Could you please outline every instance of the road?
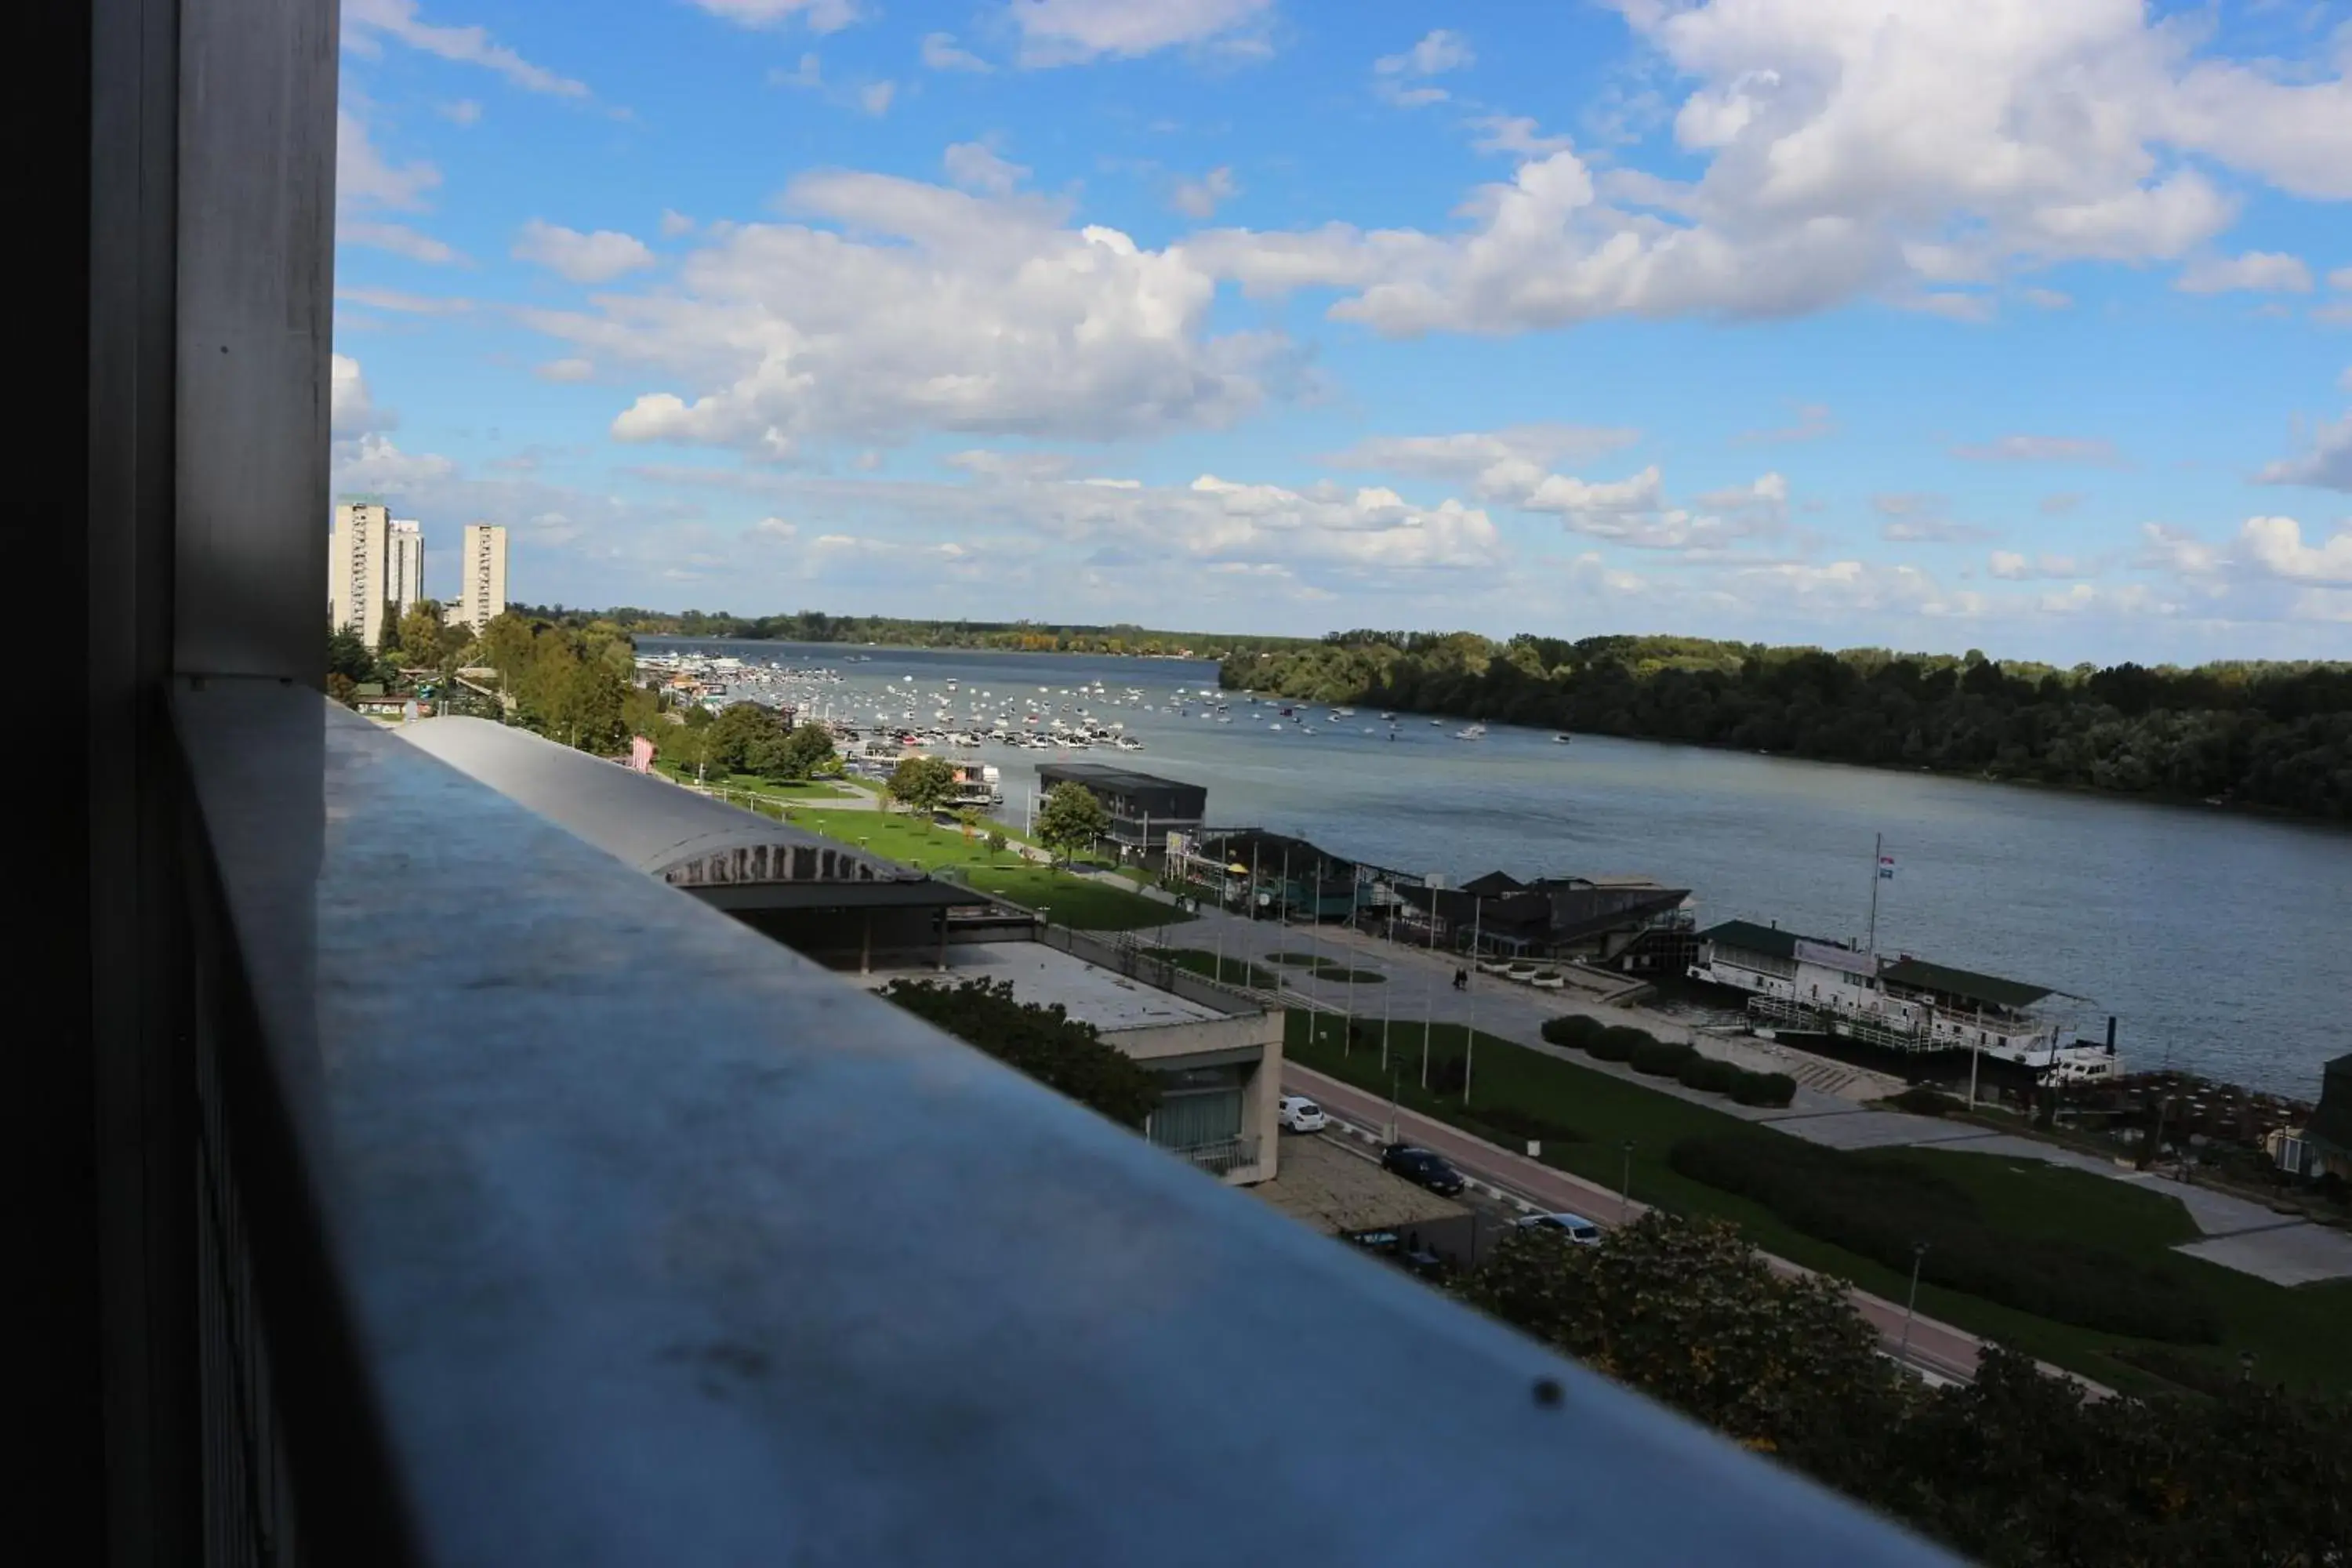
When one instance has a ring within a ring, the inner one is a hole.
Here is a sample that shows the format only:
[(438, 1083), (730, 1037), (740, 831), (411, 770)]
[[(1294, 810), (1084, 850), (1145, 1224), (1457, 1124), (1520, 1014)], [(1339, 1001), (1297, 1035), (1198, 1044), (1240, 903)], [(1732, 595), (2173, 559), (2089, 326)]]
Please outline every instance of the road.
[[(1381, 1098), (1286, 1060), (1282, 1077), (1286, 1091), (1307, 1095), (1336, 1118), (1381, 1136), (1393, 1127), (1395, 1137), (1443, 1153), (1469, 1177), (1547, 1212), (1573, 1211), (1610, 1228), (1638, 1217), (1649, 1209), (1638, 1200), (1624, 1202), (1618, 1192), (1474, 1137), (1443, 1122), (1402, 1108), (1394, 1110)], [(1982, 1341), (1958, 1327), (1918, 1316), (1910, 1322), (1907, 1363), (1937, 1379), (1971, 1382)], [(1877, 1331), (1890, 1356), (1904, 1346), (1904, 1306), (1849, 1286), (1849, 1300)], [(2044, 1372), (2074, 1380), (2100, 1396), (2113, 1392), (2055, 1366), (2042, 1363)], [(1811, 1272), (1790, 1261), (1765, 1253), (1768, 1264), (1778, 1273), (1793, 1277)]]

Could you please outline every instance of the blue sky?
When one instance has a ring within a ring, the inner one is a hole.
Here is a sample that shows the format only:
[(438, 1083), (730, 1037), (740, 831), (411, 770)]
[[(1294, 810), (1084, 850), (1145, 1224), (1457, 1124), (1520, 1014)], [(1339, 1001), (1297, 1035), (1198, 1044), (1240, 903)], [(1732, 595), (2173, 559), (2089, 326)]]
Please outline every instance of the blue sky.
[(1436, 6), (1359, 0), (1066, 0), (886, 5), (854, 0), (346, 0), (340, 160), (334, 489), (424, 521), (430, 591), (448, 591), (465, 522), (509, 525), (512, 591), (529, 601), (1097, 621), (1311, 633), (1369, 624), (1573, 636), (1641, 630), (2073, 659), (2352, 657), (2352, 14), (2304, 0), (2188, 5), (2112, 0), (1600, 0)]

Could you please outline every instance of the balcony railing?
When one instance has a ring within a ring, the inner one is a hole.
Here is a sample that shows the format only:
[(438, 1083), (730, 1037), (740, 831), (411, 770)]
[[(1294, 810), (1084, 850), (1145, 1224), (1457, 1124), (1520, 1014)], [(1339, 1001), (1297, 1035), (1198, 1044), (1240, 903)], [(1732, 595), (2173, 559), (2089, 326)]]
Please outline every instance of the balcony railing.
[[(1349, 1563), (1939, 1563), (1902, 1532), (1286, 1219), (553, 826), (359, 718), (275, 680), (211, 680), (177, 695), (201, 857), (199, 1089), (205, 1103), (207, 1495), (220, 1561), (538, 1564), (1192, 1563), (1214, 1542), (1311, 1541), (1317, 1555)], [(1253, 1152), (1239, 1140), (1192, 1157), (1212, 1165)]]
[(1172, 1151), (1204, 1170), (1221, 1176), (1235, 1170), (1255, 1165), (1258, 1162), (1258, 1140), (1255, 1138), (1234, 1137)]

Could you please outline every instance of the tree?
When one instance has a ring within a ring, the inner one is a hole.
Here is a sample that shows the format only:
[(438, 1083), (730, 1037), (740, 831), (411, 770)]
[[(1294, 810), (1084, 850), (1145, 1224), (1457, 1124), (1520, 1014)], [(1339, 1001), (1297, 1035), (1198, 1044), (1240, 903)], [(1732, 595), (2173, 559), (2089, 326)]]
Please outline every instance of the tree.
[(400, 627), (401, 607), (398, 601), (387, 598), (383, 604), (378, 627), (377, 650), (381, 657), (389, 659), (397, 652), (400, 645)]
[(354, 626), (347, 625), (331, 630), (327, 651), (327, 668), (330, 674), (341, 677), (344, 680), (354, 683), (373, 679), (375, 661)]
[(396, 649), (400, 662), (409, 667), (440, 670), (451, 663), (471, 634), (465, 627), (446, 625), (437, 602), (428, 599), (414, 602), (404, 609), (397, 625)]
[(968, 840), (977, 837), (982, 834), (984, 818), (979, 809), (973, 806), (967, 806), (956, 813), (961, 837)]
[(809, 778), (822, 772), (833, 771), (837, 756), (832, 735), (820, 724), (805, 723), (794, 726), (784, 739), (782, 758), (785, 769), (781, 776), (795, 780)]
[(1128, 1127), (1141, 1130), (1162, 1096), (1158, 1076), (1113, 1047), (1103, 1044), (1094, 1026), (1068, 1018), (1065, 1007), (1017, 1002), (1011, 981), (976, 980), (952, 984), (926, 981), (894, 980), (881, 994), (891, 1001), (1052, 1089)]
[(720, 711), (706, 732), (706, 764), (711, 772), (721, 774), (754, 771), (754, 750), (762, 742), (782, 738), (780, 717), (775, 710), (752, 700), (731, 703)]
[(2044, 1374), (2031, 1358), (1988, 1346), (1971, 1383), (1930, 1389), (1898, 1373), (1837, 1282), (1820, 1276), (1779, 1277), (1722, 1222), (1689, 1222), (1656, 1212), (1589, 1247), (1547, 1233), (1512, 1233), (1461, 1290), (1465, 1300), (1624, 1382), (1990, 1564), (2110, 1568), (2216, 1562), (2304, 1566), (2344, 1560), (2352, 1542), (2352, 1400), (2224, 1382), (2209, 1398), (2089, 1398), (2078, 1384)]
[(1093, 792), (1074, 782), (1065, 782), (1049, 790), (1036, 817), (1035, 837), (1066, 863), (1077, 851), (1088, 847), (1110, 829), (1109, 814)]
[(887, 783), (892, 796), (926, 819), (952, 796), (956, 784), (953, 765), (942, 758), (913, 754), (900, 759)]

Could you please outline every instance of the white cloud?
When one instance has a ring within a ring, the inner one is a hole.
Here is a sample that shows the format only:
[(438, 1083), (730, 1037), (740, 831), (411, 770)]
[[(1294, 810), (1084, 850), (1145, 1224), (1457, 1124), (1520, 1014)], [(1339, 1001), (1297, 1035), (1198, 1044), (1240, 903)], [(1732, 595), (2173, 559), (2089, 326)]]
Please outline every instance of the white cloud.
[(746, 531), (747, 537), (758, 541), (776, 542), (792, 541), (798, 536), (799, 530), (796, 524), (782, 518), (772, 515), (761, 519)]
[(2352, 584), (2352, 527), (2337, 532), (2321, 543), (2305, 545), (2298, 521), (2284, 517), (2251, 517), (2242, 525), (2239, 539), (2248, 557), (2262, 568), (2277, 576), (2300, 582), (2345, 585)]
[(860, 11), (855, 0), (691, 0), (698, 7), (719, 17), (750, 28), (779, 26), (796, 18), (803, 20), (812, 32), (826, 35), (859, 20)]
[(1206, 264), (1261, 292), (1310, 285), (1347, 291), (1329, 312), (1391, 334), (1551, 329), (1608, 315), (1767, 317), (1802, 313), (1871, 296), (1977, 320), (1992, 308), (1992, 296), (1928, 292), (1958, 280), (1990, 285), (2068, 261), (2144, 263), (2189, 256), (2231, 225), (2239, 203), (2204, 166), (2211, 163), (2307, 195), (2352, 195), (2352, 92), (2342, 77), (2290, 84), (2252, 67), (2195, 57), (2195, 37), (2134, 0), (1618, 0), (1627, 22), (1669, 68), (1691, 83), (1675, 121), (1676, 141), (1700, 169), (1687, 181), (1612, 167), (1601, 175), (1565, 147), (1527, 161), (1510, 182), (1473, 192), (1463, 228), (1447, 234), (1331, 227), (1304, 235), (1213, 234), (1192, 242)]
[(2174, 289), (2191, 294), (2211, 294), (2234, 291), (2308, 293), (2314, 285), (2310, 270), (2300, 258), (2284, 253), (2249, 251), (2233, 258), (2208, 257), (2193, 259), (2175, 279)]
[(387, 437), (367, 432), (352, 440), (337, 442), (331, 467), (331, 485), (337, 493), (361, 493), (395, 497), (410, 496), (425, 485), (449, 478), (456, 472), (456, 464), (446, 458), (429, 454), (412, 455), (402, 452)]
[(1218, 166), (1196, 179), (1190, 178), (1179, 180), (1171, 199), (1171, 205), (1180, 213), (1196, 219), (1206, 219), (1213, 216), (1219, 205), (1240, 193), (1229, 166)]
[(1497, 469), (1543, 468), (1564, 460), (1605, 455), (1637, 442), (1642, 433), (1631, 428), (1540, 424), (1512, 426), (1496, 431), (1429, 436), (1369, 437), (1327, 460), (1333, 466), (1423, 476), (1467, 485)]
[(793, 222), (730, 226), (680, 260), (675, 285), (639, 297), (602, 296), (589, 311), (523, 310), (519, 318), (595, 360), (607, 374), (623, 366), (667, 389), (646, 392), (614, 422), (617, 437), (724, 446), (775, 458), (792, 454), (805, 437), (889, 441), (926, 428), (1096, 439), (1226, 423), (1257, 405), (1288, 356), (1282, 340), (1259, 333), (1210, 334), (1215, 282), (1180, 250), (1149, 251), (1113, 228), (1066, 228), (1057, 205), (1034, 196), (986, 197), (889, 176), (836, 172), (803, 176), (786, 191), (787, 207), (845, 232)]
[(1034, 68), (1079, 64), (1104, 58), (1135, 58), (1181, 45), (1214, 45), (1240, 53), (1263, 53), (1261, 28), (1272, 11), (1272, 0), (1015, 0), (1006, 13), (1022, 36), (1020, 64)]
[(2352, 267), (2347, 267), (2331, 271), (2327, 276), (2329, 288), (2339, 290), (2352, 291)]
[(946, 149), (941, 162), (950, 179), (961, 188), (1000, 196), (1009, 195), (1027, 178), (1032, 172), (1028, 167), (1007, 161), (984, 142), (953, 143)]
[(421, 295), (406, 291), (364, 286), (338, 286), (334, 293), (337, 300), (347, 300), (373, 309), (409, 314), (438, 316), (464, 313), (473, 309), (474, 301), (462, 297)]
[(535, 373), (541, 379), (557, 383), (584, 383), (594, 378), (595, 371), (593, 363), (583, 358), (571, 357), (547, 362), (538, 366)]
[(696, 226), (694, 219), (675, 210), (665, 208), (659, 217), (659, 234), (666, 238), (677, 238), (692, 232)]
[(582, 99), (590, 94), (585, 84), (529, 62), (511, 48), (494, 41), (486, 28), (477, 26), (435, 26), (421, 20), (415, 0), (344, 0), (341, 13), (345, 47), (363, 54), (373, 52), (384, 37), (447, 60), (482, 67), (529, 90)]
[(2352, 410), (2333, 423), (2322, 423), (2315, 428), (2310, 449), (2300, 456), (2270, 464), (2256, 475), (2257, 483), (2302, 485), (2352, 491)]
[(1388, 100), (1405, 107), (1418, 107), (1447, 100), (1451, 95), (1444, 89), (1427, 85), (1426, 79), (1475, 64), (1475, 55), (1462, 35), (1438, 28), (1428, 33), (1407, 51), (1376, 59), (1373, 68), (1376, 90)]
[(470, 127), (479, 122), (483, 112), (482, 105), (476, 100), (461, 100), (440, 104), (436, 110), (442, 117), (457, 125)]
[(1380, 58), (1374, 64), (1375, 74), (1389, 77), (1429, 77), (1465, 68), (1475, 62), (1475, 51), (1462, 35), (1444, 29), (1432, 30), (1409, 49), (1402, 53)]
[(623, 232), (605, 230), (584, 233), (533, 218), (523, 226), (509, 253), (516, 258), (546, 267), (571, 281), (586, 284), (603, 283), (655, 265), (656, 257), (643, 242)]
[(430, 265), (447, 265), (464, 262), (467, 258), (446, 243), (404, 224), (370, 220), (343, 220), (336, 227), (337, 243), (377, 249)]
[(1786, 426), (1744, 432), (1735, 439), (1746, 444), (1802, 443), (1824, 438), (1836, 434), (1839, 426), (1830, 406), (1821, 404), (1801, 404), (1795, 405), (1795, 423)]
[(944, 72), (988, 73), (992, 69), (989, 63), (960, 47), (953, 35), (942, 31), (925, 35), (920, 43), (920, 61), (927, 69)]
[(877, 117), (887, 114), (895, 97), (896, 88), (894, 81), (881, 80), (866, 84), (858, 89), (858, 103), (867, 114)]
[(2047, 310), (2059, 310), (2071, 308), (2074, 302), (2072, 296), (2061, 290), (2037, 287), (2022, 289), (2021, 298), (2037, 308)]
[(389, 428), (397, 424), (396, 417), (388, 411), (377, 409), (357, 360), (337, 353), (331, 355), (331, 434), (337, 440), (360, 437), (369, 432)]
[(441, 184), (441, 173), (429, 162), (417, 161), (395, 166), (374, 146), (366, 125), (348, 109), (338, 109), (336, 195), (339, 211), (372, 208), (415, 212), (425, 208), (425, 195)]
[(2011, 581), (2072, 579), (2091, 575), (2096, 570), (2095, 566), (2072, 557), (2045, 554), (2031, 557), (2016, 552), (1994, 551), (1989, 558), (1989, 571), (1994, 578)]
[(1979, 526), (1958, 521), (1948, 516), (1949, 499), (1933, 492), (1880, 492), (1870, 497), (1870, 506), (1882, 520), (1878, 536), (1890, 542), (1948, 544), (1979, 542), (1990, 537), (1989, 531)]
[(1960, 445), (1952, 448), (1952, 455), (1968, 461), (2000, 463), (2054, 463), (2112, 467), (2119, 466), (2122, 458), (2111, 442), (2103, 439), (2063, 437), (2014, 433), (1986, 443)]
[(1533, 117), (1495, 114), (1472, 118), (1466, 123), (1474, 133), (1473, 149), (1483, 153), (1504, 153), (1523, 158), (1543, 157), (1570, 149), (1573, 142), (1566, 135), (1544, 135)]

